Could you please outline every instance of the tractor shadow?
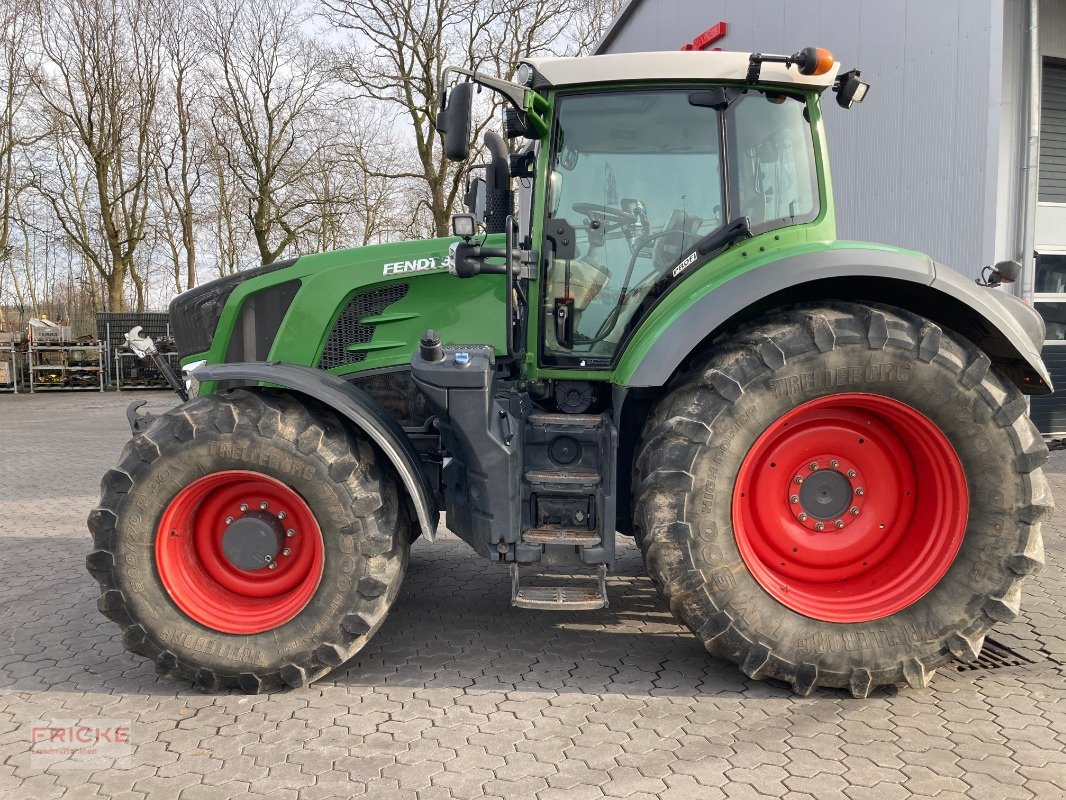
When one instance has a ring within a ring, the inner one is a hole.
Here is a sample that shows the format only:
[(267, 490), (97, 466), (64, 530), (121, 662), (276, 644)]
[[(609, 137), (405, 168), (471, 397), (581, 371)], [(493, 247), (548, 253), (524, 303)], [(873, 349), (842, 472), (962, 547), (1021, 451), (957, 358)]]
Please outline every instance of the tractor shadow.
[(641, 554), (629, 538), (620, 537), (615, 571), (608, 576), (609, 607), (598, 611), (556, 612), (517, 609), (510, 606), (510, 575), (505, 565), (490, 563), (476, 556), (467, 545), (447, 532), (434, 543), (418, 541), (412, 549), (410, 564), (402, 591), (382, 628), (359, 654), (324, 680), (340, 686), (387, 686), (511, 692), (516, 691), (642, 696), (792, 697), (791, 689), (783, 684), (748, 680), (735, 665), (709, 655), (690, 631), (675, 620), (644, 571)]
[[(446, 532), (434, 543), (417, 541), (402, 590), (383, 626), (360, 653), (311, 688), (370, 687), (563, 694), (746, 698), (791, 698), (787, 685), (748, 680), (734, 665), (708, 655), (694, 636), (675, 621), (644, 572), (639, 550), (626, 539), (620, 541), (617, 568), (608, 580), (609, 608), (592, 612), (537, 612), (510, 607), (510, 578), (506, 567), (480, 559), (461, 541)], [(83, 537), (0, 535), (0, 571), (7, 576), (0, 589), (0, 691), (191, 697), (202, 696), (189, 683), (158, 677), (151, 661), (124, 650), (119, 629), (97, 611), (98, 586), (84, 569), (84, 558), (91, 544)], [(845, 694), (827, 690), (822, 697)]]

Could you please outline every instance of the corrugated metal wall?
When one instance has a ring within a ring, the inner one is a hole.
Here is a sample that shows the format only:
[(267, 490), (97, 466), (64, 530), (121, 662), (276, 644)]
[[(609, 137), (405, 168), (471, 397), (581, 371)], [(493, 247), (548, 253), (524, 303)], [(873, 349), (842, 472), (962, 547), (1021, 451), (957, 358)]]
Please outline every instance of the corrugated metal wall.
[(642, 0), (609, 45), (608, 52), (676, 49), (719, 20), (729, 23), (729, 35), (718, 44), (727, 50), (789, 52), (810, 44), (830, 48), (845, 68), (858, 66), (872, 86), (866, 102), (847, 113), (825, 95), (840, 237), (880, 241), (921, 250), (969, 275), (977, 276), (982, 264), (1018, 254), (1007, 251), (1014, 241), (997, 234), (997, 190), (1009, 186), (1012, 176), (1000, 173), (1001, 91), (1004, 39), (1004, 0), (661, 0)]
[(1042, 86), (1039, 200), (1043, 202), (1066, 203), (1066, 63), (1048, 61), (1043, 64)]

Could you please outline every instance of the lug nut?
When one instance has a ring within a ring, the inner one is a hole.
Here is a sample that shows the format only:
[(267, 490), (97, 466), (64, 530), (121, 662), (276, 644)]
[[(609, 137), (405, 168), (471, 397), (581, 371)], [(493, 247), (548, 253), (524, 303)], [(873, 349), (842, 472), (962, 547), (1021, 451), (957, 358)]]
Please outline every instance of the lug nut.
[(801, 512), (798, 516), (798, 518), (801, 522), (806, 520), (808, 516), (806, 513)]
[(234, 522), (234, 518), (230, 516), (228, 516), (225, 521), (228, 526)]
[(838, 461), (834, 459), (830, 461), (830, 466), (831, 468), (836, 469), (839, 465), (839, 461)]
[(854, 491), (855, 495), (860, 496), (864, 495), (864, 489), (861, 487), (857, 487)]
[(267, 554), (263, 557), (265, 562), (269, 563), (273, 561), (273, 556)]
[(838, 529), (842, 529), (843, 528), (845, 524), (843, 520), (837, 520), (835, 523), (835, 527)]
[(238, 509), (242, 512), (246, 512), (250, 509), (247, 503), (242, 503)]
[(791, 496), (790, 497), (790, 501), (793, 505), (794, 504), (799, 502), (799, 496), (797, 495), (793, 495)]
[(855, 478), (857, 474), (855, 469), (852, 469), (848, 470), (847, 475), (850, 478)]
[(286, 532), (286, 536), (287, 538), (291, 538), (295, 536), (295, 530), (290, 528)]
[(282, 511), (279, 511), (277, 515), (278, 520), (282, 520), (286, 518), (286, 512)]
[(812, 461), (809, 465), (810, 470), (814, 471), (818, 470), (819, 466), (817, 462), (816, 461)]
[(803, 480), (802, 476), (797, 475), (796, 477), (795, 475), (794, 482), (797, 484), (802, 484)]
[(816, 531), (820, 532), (824, 530), (824, 523), (820, 522), (817, 522), (815, 526)]
[(277, 568), (277, 563), (273, 562), (270, 562), (267, 568), (272, 570)]
[(262, 501), (259, 506), (261, 510), (266, 510), (268, 507), (268, 502), (266, 501)]
[(850, 510), (851, 515), (856, 516), (860, 513), (860, 511), (858, 507), (853, 506)]
[(287, 556), (291, 555), (291, 549), (285, 547), (282, 551), (282, 556)]

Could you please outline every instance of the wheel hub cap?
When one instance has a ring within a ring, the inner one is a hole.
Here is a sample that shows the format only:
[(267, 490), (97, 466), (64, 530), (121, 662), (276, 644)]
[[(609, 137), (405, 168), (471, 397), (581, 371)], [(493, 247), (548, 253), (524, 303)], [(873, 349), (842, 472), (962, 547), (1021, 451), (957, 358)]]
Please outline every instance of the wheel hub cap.
[(820, 520), (837, 519), (849, 508), (852, 495), (851, 485), (843, 474), (832, 470), (823, 470), (813, 474), (802, 484), (799, 495), (801, 507), (807, 514)]
[(222, 537), (222, 551), (229, 563), (240, 570), (255, 570), (268, 567), (280, 554), (285, 536), (285, 532), (277, 518), (265, 512), (254, 512), (235, 520), (227, 526)]

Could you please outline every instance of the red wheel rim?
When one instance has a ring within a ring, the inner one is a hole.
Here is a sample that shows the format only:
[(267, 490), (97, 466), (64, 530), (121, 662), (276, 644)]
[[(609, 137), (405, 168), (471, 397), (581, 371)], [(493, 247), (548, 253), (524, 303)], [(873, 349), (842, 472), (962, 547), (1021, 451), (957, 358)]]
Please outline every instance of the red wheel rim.
[(943, 432), (923, 414), (905, 403), (879, 395), (847, 393), (820, 398), (800, 405), (774, 422), (758, 439), (742, 463), (733, 495), (732, 514), (735, 536), (741, 556), (753, 576), (766, 591), (790, 609), (814, 619), (842, 623), (864, 622), (888, 616), (914, 603), (932, 589), (946, 573), (961, 546), (968, 519), (968, 491), (962, 464)]
[[(174, 603), (193, 620), (218, 632), (237, 634), (255, 634), (275, 628), (294, 618), (314, 596), (321, 578), (324, 561), (323, 536), (312, 512), (300, 494), (274, 478), (252, 471), (235, 470), (213, 473), (186, 486), (172, 499), (163, 514), (157, 531), (155, 554), (159, 577)], [(278, 542), (273, 554), (258, 569), (238, 566), (224, 548), (223, 537), (233, 522), (253, 520), (258, 532), (271, 531)]]

